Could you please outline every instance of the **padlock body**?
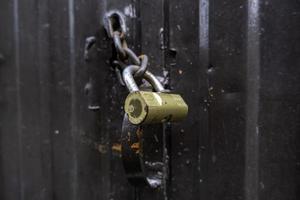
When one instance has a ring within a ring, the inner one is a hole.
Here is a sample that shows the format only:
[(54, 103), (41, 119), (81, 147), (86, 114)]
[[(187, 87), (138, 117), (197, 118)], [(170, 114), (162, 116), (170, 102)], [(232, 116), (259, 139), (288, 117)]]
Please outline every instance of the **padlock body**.
[(124, 107), (125, 111), (128, 115), (130, 122), (134, 124), (149, 124), (167, 122), (174, 122), (183, 120), (187, 115), (188, 111), (188, 107), (184, 100), (179, 94), (163, 93), (143, 91), (136, 91), (138, 92), (133, 92), (128, 95), (125, 101), (125, 105)]

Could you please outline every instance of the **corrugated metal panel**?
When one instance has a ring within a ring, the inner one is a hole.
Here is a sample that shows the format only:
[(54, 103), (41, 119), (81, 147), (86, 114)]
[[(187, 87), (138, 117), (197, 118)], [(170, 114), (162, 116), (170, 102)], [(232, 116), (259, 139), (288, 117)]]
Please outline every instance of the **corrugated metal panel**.
[[(298, 0), (284, 1), (250, 0), (246, 1), (202, 0), (197, 1), (165, 0), (150, 1), (140, 0), (81, 1), (77, 0), (14, 1), (0, 1), (0, 53), (4, 59), (0, 60), (0, 197), (5, 200), (20, 199), (73, 199), (205, 199), (209, 200), (226, 199), (276, 199), (299, 199), (299, 144), (300, 88), (299, 80), (300, 28), (300, 4)], [(136, 190), (127, 183), (119, 155), (111, 150), (112, 145), (119, 142), (122, 117), (122, 106), (126, 91), (119, 84), (108, 63), (111, 53), (111, 43), (106, 38), (100, 21), (106, 10), (117, 9), (125, 13), (130, 33), (128, 42), (135, 51), (149, 55), (152, 71), (158, 75), (166, 75), (170, 81), (170, 87), (183, 95), (190, 107), (189, 118), (183, 122), (172, 126), (172, 134), (167, 138), (170, 155), (171, 172), (169, 181), (164, 189), (156, 191), (147, 188)], [(93, 55), (88, 65), (83, 59), (85, 39), (95, 33), (100, 40), (97, 44), (99, 53)], [(100, 107), (99, 112), (88, 111), (87, 106), (91, 103)], [(87, 97), (84, 92), (87, 83), (93, 87)]]

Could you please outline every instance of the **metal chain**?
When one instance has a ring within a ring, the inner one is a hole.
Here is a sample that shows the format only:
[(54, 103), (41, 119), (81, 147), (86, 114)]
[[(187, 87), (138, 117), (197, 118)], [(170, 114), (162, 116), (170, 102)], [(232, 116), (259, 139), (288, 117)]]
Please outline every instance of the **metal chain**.
[(124, 82), (121, 73), (127, 66), (134, 65), (140, 67), (134, 75), (137, 80), (141, 80), (147, 70), (148, 62), (148, 56), (143, 54), (138, 57), (128, 46), (125, 38), (126, 34), (126, 28), (125, 19), (123, 14), (117, 11), (113, 11), (106, 14), (104, 20), (104, 24), (107, 34), (113, 41), (114, 47), (117, 54), (116, 59), (118, 60), (114, 60), (113, 63), (116, 67), (115, 70), (117, 74), (119, 80), (122, 85), (124, 85)]
[[(148, 60), (148, 56), (143, 54), (138, 57), (128, 46), (126, 40), (126, 32), (125, 19), (122, 13), (115, 11), (110, 11), (105, 17), (104, 24), (108, 37), (112, 39), (114, 46), (114, 50), (117, 54), (112, 62), (115, 67), (114, 68), (120, 83), (125, 86), (126, 84), (128, 91), (137, 91), (139, 88), (136, 83), (141, 83), (142, 78), (146, 80), (153, 86), (154, 90), (160, 92), (165, 91), (165, 89), (152, 73), (147, 70)], [(153, 188), (157, 188), (161, 186), (163, 182), (163, 175), (162, 177), (163, 169), (163, 158), (156, 161), (154, 163), (145, 161), (142, 155), (143, 150), (139, 150), (140, 146), (142, 149), (143, 133), (145, 130), (144, 126), (132, 124), (129, 120), (128, 116), (125, 112), (123, 120), (121, 135), (121, 149), (123, 165), (128, 181), (136, 187), (140, 187), (143, 185), (147, 185)], [(150, 130), (160, 130), (163, 128), (159, 125)], [(129, 75), (131, 80), (136, 79), (130, 83), (126, 79)], [(138, 144), (138, 148), (132, 148), (134, 144)]]

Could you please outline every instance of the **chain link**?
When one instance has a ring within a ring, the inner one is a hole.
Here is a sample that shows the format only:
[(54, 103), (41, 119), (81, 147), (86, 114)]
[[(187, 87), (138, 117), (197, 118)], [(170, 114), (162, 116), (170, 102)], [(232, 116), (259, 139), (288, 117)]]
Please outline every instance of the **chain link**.
[(121, 75), (120, 75), (125, 68), (131, 65), (135, 65), (139, 67), (139, 68), (133, 77), (140, 81), (143, 78), (148, 66), (148, 56), (144, 55), (137, 56), (128, 46), (125, 38), (126, 36), (126, 30), (125, 19), (122, 13), (116, 11), (112, 11), (107, 14), (104, 19), (104, 24), (107, 34), (113, 41), (114, 47), (116, 51), (117, 55), (117, 60), (113, 60), (113, 64), (119, 69), (115, 69), (119, 80), (123, 86), (124, 82)]

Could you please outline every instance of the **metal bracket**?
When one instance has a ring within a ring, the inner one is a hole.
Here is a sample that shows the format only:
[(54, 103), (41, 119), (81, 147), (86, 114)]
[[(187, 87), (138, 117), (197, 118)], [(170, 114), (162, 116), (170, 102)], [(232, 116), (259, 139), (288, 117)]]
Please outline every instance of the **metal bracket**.
[[(152, 188), (157, 188), (162, 185), (163, 175), (163, 166), (164, 168), (163, 159), (163, 155), (161, 155), (161, 159), (153, 159), (153, 158), (149, 161), (147, 161), (146, 157), (150, 159), (149, 156), (145, 155), (144, 147), (145, 133), (146, 127), (132, 124), (129, 120), (127, 114), (125, 114), (123, 119), (121, 139), (122, 153), (122, 158), (123, 164), (128, 181), (133, 185), (137, 187), (145, 186), (149, 186)], [(154, 127), (161, 130), (162, 130), (163, 126), (161, 123), (160, 127)], [(147, 127), (147, 130), (153, 131), (153, 125), (151, 128)], [(158, 139), (156, 138), (156, 139), (158, 143)]]

